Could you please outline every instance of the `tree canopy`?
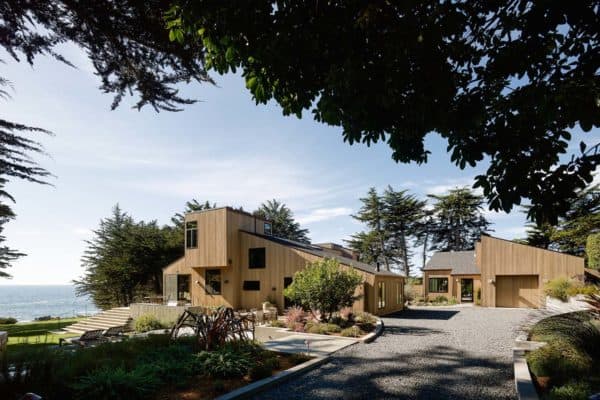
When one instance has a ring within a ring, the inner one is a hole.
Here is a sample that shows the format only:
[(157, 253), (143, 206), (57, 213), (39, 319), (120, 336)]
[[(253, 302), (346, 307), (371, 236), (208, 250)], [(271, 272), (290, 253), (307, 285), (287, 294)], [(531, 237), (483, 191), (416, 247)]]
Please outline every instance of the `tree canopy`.
[(272, 225), (272, 235), (283, 238), (303, 242), (310, 242), (308, 235), (308, 229), (301, 228), (300, 224), (294, 220), (293, 213), (285, 204), (278, 200), (274, 199), (263, 202), (258, 209), (254, 211), (254, 215), (264, 219), (270, 221)]
[[(592, 174), (599, 162), (598, 145), (588, 148), (583, 144), (573, 153), (569, 148), (574, 128), (579, 127), (586, 132), (600, 125), (598, 57), (600, 53), (599, 4), (593, 0), (570, 2), (536, 2), (529, 0), (502, 2), (464, 0), (460, 1), (385, 2), (373, 1), (319, 1), (299, 2), (273, 1), (233, 3), (177, 0), (168, 17), (171, 38), (183, 44), (202, 47), (206, 69), (222, 74), (240, 70), (256, 103), (278, 102), (285, 115), (301, 116), (308, 109), (316, 121), (343, 128), (343, 139), (349, 143), (386, 141), (393, 151), (393, 159), (403, 162), (427, 162), (429, 152), (424, 145), (425, 135), (435, 131), (447, 140), (452, 161), (461, 168), (489, 163), (487, 171), (475, 178), (475, 186), (482, 188), (491, 209), (509, 211), (524, 199), (531, 200), (530, 217), (553, 222), (567, 210), (574, 193), (592, 181)], [(572, 157), (558, 158), (570, 152)]]
[(482, 213), (483, 198), (466, 187), (452, 189), (441, 195), (430, 194), (429, 197), (434, 200), (432, 212), (433, 217), (431, 230), (432, 234), (432, 250), (447, 251), (460, 251), (473, 249), (476, 241), (482, 234), (489, 230), (490, 224)]

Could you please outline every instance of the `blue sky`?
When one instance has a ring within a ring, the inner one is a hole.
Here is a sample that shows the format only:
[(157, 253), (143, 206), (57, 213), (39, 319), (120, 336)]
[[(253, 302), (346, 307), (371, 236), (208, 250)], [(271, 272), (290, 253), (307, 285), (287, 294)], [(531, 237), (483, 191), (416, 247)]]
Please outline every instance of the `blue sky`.
[[(339, 242), (362, 228), (348, 215), (360, 206), (359, 198), (372, 186), (382, 189), (389, 184), (396, 189), (408, 189), (420, 196), (472, 183), (472, 177), (486, 169), (484, 165), (474, 169), (461, 170), (450, 163), (445, 141), (435, 135), (427, 136), (427, 148), (432, 152), (429, 163), (422, 165), (396, 164), (391, 158), (391, 152), (385, 144), (371, 146), (343, 143), (340, 129), (319, 124), (313, 121), (309, 113), (302, 120), (283, 116), (275, 104), (256, 107), (239, 76), (216, 77), (219, 86), (191, 84), (181, 91), (202, 101), (178, 113), (156, 112), (148, 107), (139, 112), (131, 108), (132, 101), (127, 100), (116, 111), (110, 111), (112, 96), (98, 91), (99, 80), (92, 73), (88, 60), (76, 48), (64, 47), (63, 54), (80, 68), (72, 69), (51, 59), (39, 58), (33, 69), (24, 63), (18, 64), (1, 55), (8, 63), (0, 65), (0, 74), (14, 83), (13, 99), (3, 103), (3, 118), (49, 129), (56, 134), (51, 137), (39, 137), (50, 157), (36, 157), (40, 164), (56, 175), (52, 187), (13, 181), (7, 187), (16, 199), (17, 219), (8, 224), (6, 232), (10, 245), (28, 254), (11, 267), (12, 280), (0, 280), (0, 284), (65, 284), (81, 275), (80, 259), (87, 239), (101, 218), (108, 216), (113, 205), (117, 203), (136, 218), (166, 223), (190, 198), (207, 199), (220, 205), (242, 206), (247, 210), (254, 210), (262, 201), (273, 198), (281, 199), (294, 211), (297, 218), (308, 229), (313, 242), (330, 241)], [(510, 215), (487, 212), (497, 236), (510, 239), (524, 235), (524, 215), (514, 210)], [(598, 130), (584, 136), (590, 142), (599, 139)]]

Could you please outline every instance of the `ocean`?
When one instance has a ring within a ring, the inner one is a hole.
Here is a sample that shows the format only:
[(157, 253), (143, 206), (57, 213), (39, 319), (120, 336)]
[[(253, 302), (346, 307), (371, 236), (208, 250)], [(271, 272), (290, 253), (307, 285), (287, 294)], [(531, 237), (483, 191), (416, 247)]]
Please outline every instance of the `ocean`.
[(74, 285), (0, 285), (0, 317), (13, 317), (20, 321), (30, 321), (39, 317), (48, 316), (65, 318), (80, 315), (92, 315), (99, 311), (94, 305), (90, 298), (86, 296), (80, 297), (76, 296)]

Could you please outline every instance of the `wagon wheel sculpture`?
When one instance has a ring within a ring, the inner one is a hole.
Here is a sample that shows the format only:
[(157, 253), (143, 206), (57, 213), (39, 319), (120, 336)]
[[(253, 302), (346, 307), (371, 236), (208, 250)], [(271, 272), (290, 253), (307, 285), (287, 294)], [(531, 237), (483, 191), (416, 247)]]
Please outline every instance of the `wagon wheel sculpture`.
[(253, 316), (237, 316), (232, 308), (220, 307), (212, 310), (206, 309), (200, 312), (196, 312), (188, 309), (184, 311), (172, 329), (170, 335), (171, 339), (175, 339), (179, 337), (181, 328), (191, 328), (196, 336), (199, 345), (206, 350), (211, 350), (227, 342), (236, 340), (247, 341), (254, 339), (255, 328), (254, 323), (255, 321)]

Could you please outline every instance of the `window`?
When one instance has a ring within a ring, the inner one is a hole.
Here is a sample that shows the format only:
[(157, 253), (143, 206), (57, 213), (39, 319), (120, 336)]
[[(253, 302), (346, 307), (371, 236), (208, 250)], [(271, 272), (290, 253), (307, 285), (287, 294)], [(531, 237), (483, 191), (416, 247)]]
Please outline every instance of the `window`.
[(249, 268), (252, 269), (265, 268), (265, 248), (250, 248), (249, 251)]
[(259, 291), (260, 289), (260, 281), (244, 281), (243, 284), (243, 290), (248, 291)]
[(189, 221), (191, 222), (186, 222), (186, 248), (197, 248), (197, 221)]
[(385, 283), (383, 282), (379, 282), (378, 285), (378, 308), (381, 309), (386, 307), (385, 298)]
[(177, 301), (191, 301), (190, 285), (191, 281), (191, 275), (185, 274), (187, 275), (177, 275)]
[(205, 290), (207, 294), (216, 295), (221, 294), (221, 269), (207, 269), (205, 272)]
[(396, 296), (397, 304), (402, 304), (402, 298), (401, 287), (401, 283), (396, 283)]
[(448, 278), (429, 278), (428, 289), (429, 287), (429, 292), (434, 293), (444, 293), (448, 292)]
[(264, 225), (264, 234), (267, 235), (272, 235), (272, 227), (271, 223), (267, 222), (265, 222)]

